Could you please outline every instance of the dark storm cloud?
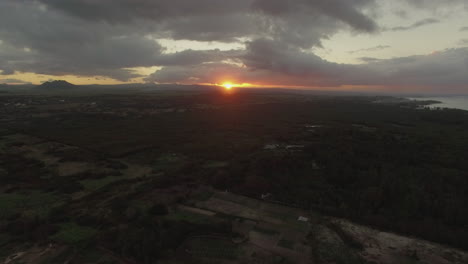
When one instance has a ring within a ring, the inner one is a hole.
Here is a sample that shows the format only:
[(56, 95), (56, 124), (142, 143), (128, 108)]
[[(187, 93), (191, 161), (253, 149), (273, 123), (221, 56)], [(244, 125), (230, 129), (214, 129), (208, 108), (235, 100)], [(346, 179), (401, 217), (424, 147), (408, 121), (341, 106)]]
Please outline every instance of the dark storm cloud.
[(410, 30), (424, 26), (432, 24), (440, 23), (441, 21), (437, 19), (433, 18), (428, 18), (416, 22), (410, 25), (406, 26), (401, 26), (393, 27), (386, 30), (395, 31), (405, 31)]
[[(74, 0), (65, 1), (59, 0), (40, 0), (45, 4), (72, 15), (82, 18), (121, 24), (126, 24), (134, 21), (149, 20), (157, 23), (156, 28), (170, 38), (209, 41), (225, 41), (229, 42), (244, 37), (249, 37), (263, 33), (274, 34), (278, 37), (299, 39), (304, 35), (303, 39), (296, 41), (302, 45), (310, 46), (319, 43), (320, 38), (333, 33), (344, 25), (348, 25), (358, 31), (374, 32), (378, 28), (375, 22), (362, 11), (375, 5), (373, 0), (293, 0), (289, 1), (267, 0), (238, 0), (234, 1), (204, 0), (109, 0), (94, 1)], [(290, 34), (285, 33), (289, 31), (294, 31)], [(276, 12), (279, 8), (282, 12)]]
[(149, 27), (144, 24), (140, 27), (136, 24), (132, 26), (124, 25), (111, 25), (105, 22), (89, 22), (45, 9), (40, 5), (31, 3), (22, 6), (21, 2), (8, 1), (0, 3), (0, 23), (6, 27), (0, 27), (0, 38), (2, 42), (0, 49), (0, 67), (6, 75), (15, 70), (44, 74), (59, 75), (73, 74), (80, 75), (101, 75), (124, 81), (139, 75), (125, 68), (161, 65), (177, 65), (201, 63), (206, 61), (224, 59), (219, 51), (186, 51), (174, 54), (163, 54), (164, 48), (153, 39), (145, 36), (150, 32)]
[(208, 0), (106, 0), (95, 1), (75, 0), (62, 1), (64, 0), (40, 0), (44, 3), (74, 15), (88, 19), (105, 20), (116, 22), (139, 19), (148, 19), (159, 21), (166, 19), (181, 18), (195, 16), (209, 16), (213, 15), (220, 16), (229, 15), (239, 13), (249, 13), (256, 10), (275, 16), (282, 16), (296, 12), (299, 10), (307, 9), (315, 13), (324, 14), (342, 21), (356, 28), (368, 31), (372, 31), (376, 29), (375, 23), (369, 18), (361, 12), (360, 8), (374, 4), (374, 0), (293, 0), (289, 1), (277, 0), (242, 0), (230, 1)]
[(267, 39), (259, 39), (249, 42), (247, 45), (247, 52), (243, 55), (242, 59), (244, 63), (249, 69), (258, 70), (265, 70), (287, 74), (312, 77), (311, 74), (317, 75), (324, 71), (326, 71), (330, 64), (314, 54), (302, 52), (299, 49), (292, 47)]
[[(229, 79), (234, 81), (264, 84), (317, 86), (418, 84), (437, 85), (443, 81), (448, 85), (459, 85), (467, 82), (467, 49), (448, 50), (429, 56), (417, 56), (387, 60), (361, 58), (365, 65), (349, 65), (329, 62), (310, 52), (311, 48), (322, 46), (322, 40), (330, 38), (339, 31), (350, 31), (354, 34), (361, 33), (374, 33), (382, 30), (375, 21), (375, 12), (379, 5), (377, 0), (234, 0), (49, 0), (0, 0), (0, 69), (4, 75), (16, 71), (55, 75), (103, 76), (125, 81), (141, 76), (130, 68), (138, 67), (161, 66), (162, 69), (145, 78), (148, 82), (214, 83)], [(162, 38), (177, 40), (216, 41), (245, 44), (245, 49), (224, 51), (218, 50), (194, 50), (190, 49), (168, 54), (166, 49), (157, 42)], [(458, 7), (464, 4), (463, 0), (400, 0), (414, 7), (431, 10), (448, 6)], [(438, 22), (437, 18), (431, 18), (406, 26), (396, 27), (390, 30), (407, 30)], [(354, 53), (381, 50), (389, 47), (383, 45), (354, 51)]]
[(81, 0), (39, 0), (43, 3), (76, 16), (87, 19), (100, 20), (105, 20), (113, 22), (127, 22), (131, 20), (146, 19), (160, 21), (164, 19), (191, 16), (200, 16), (223, 15), (240, 12), (245, 12), (251, 5), (251, 0), (222, 1), (216, 0), (116, 0), (97, 0), (93, 1)]
[(344, 85), (370, 86), (374, 85), (389, 86), (425, 86), (429, 88), (439, 87), (465, 87), (468, 82), (468, 48), (450, 49), (428, 55), (413, 56), (390, 59), (381, 59), (365, 58), (366, 64), (357, 65), (341, 64), (329, 62), (313, 54), (303, 52), (299, 49), (288, 47), (266, 39), (259, 39), (248, 44), (247, 50), (240, 58), (242, 65), (225, 63), (205, 64), (194, 67), (166, 67), (148, 77), (146, 81), (192, 83), (197, 81), (209, 83), (218, 83), (226, 79), (257, 84), (296, 85), (322, 87), (334, 87)]
[(184, 83), (189, 83), (195, 80), (208, 83), (217, 83), (227, 80), (231, 80), (235, 82), (245, 82), (255, 84), (305, 85), (320, 86), (326, 86), (332, 82), (336, 86), (338, 79), (332, 80), (332, 79), (347, 70), (347, 67), (339, 64), (328, 62), (313, 54), (303, 52), (298, 48), (294, 47), (269, 39), (262, 38), (247, 43), (247, 48), (245, 52), (237, 58), (242, 64), (218, 63), (211, 63), (189, 68), (183, 67), (168, 67), (156, 72), (146, 79), (147, 81), (166, 82), (172, 80), (177, 80)]
[(258, 18), (238, 13), (233, 13), (231, 14), (216, 14), (209, 16), (191, 16), (168, 19), (160, 22), (158, 29), (158, 35), (166, 38), (178, 40), (214, 41), (227, 42), (237, 42), (240, 38), (252, 36), (258, 33)]
[(162, 38), (232, 42), (247, 38), (270, 37), (281, 43), (306, 48), (321, 44), (321, 40), (329, 37), (344, 27), (350, 27), (358, 31), (376, 31), (377, 25), (362, 10), (373, 7), (373, 0), (318, 0), (310, 1), (302, 0), (288, 1), (288, 10), (277, 13), (271, 11), (282, 1), (241, 0), (235, 1), (203, 0), (104, 0), (98, 1), (76, 0), (61, 1), (55, 0), (5, 0), (0, 2), (0, 38), (4, 43), (0, 48), (1, 67), (5, 69), (55, 75), (73, 74), (78, 75), (103, 75), (119, 80), (127, 80), (139, 75), (127, 68), (153, 66), (178, 65), (190, 65), (224, 60), (233, 54), (222, 54), (218, 51), (188, 51), (175, 54), (165, 54), (164, 49), (154, 39)]
[(0, 48), (0, 56), (3, 60), (0, 64), (6, 64), (10, 68), (15, 70), (57, 75), (72, 74), (83, 75), (104, 73), (108, 76), (121, 80), (134, 76), (122, 68), (138, 66), (151, 66), (155, 58), (160, 55), (162, 48), (158, 43), (141, 35), (138, 28), (134, 29), (126, 26), (113, 26), (106, 23), (92, 23), (76, 19), (56, 12), (52, 12), (35, 2), (6, 0), (0, 3), (0, 38), (4, 42)]
[(276, 0), (256, 0), (253, 4), (254, 7), (261, 11), (274, 16), (284, 16), (284, 15), (306, 10), (311, 14), (316, 13), (325, 14), (330, 17), (337, 19), (357, 29), (370, 32), (378, 30), (375, 22), (366, 15), (362, 13), (361, 8), (371, 6), (374, 4), (374, 0), (315, 0), (311, 1), (303, 0), (290, 1)]
[(226, 80), (231, 80), (235, 82), (262, 83), (268, 83), (282, 80), (283, 84), (289, 84), (289, 79), (295, 79), (298, 77), (309, 79), (320, 74), (329, 64), (317, 56), (307, 53), (303, 53), (297, 48), (269, 39), (258, 39), (247, 43), (247, 50), (235, 58), (242, 64), (220, 63), (208, 63), (191, 67), (166, 67), (156, 72), (147, 78), (147, 81), (166, 82), (170, 82), (175, 81), (185, 83), (195, 82), (210, 83), (219, 83)]
[(466, 87), (468, 80), (468, 48), (459, 48), (457, 49), (449, 49), (427, 55), (420, 55), (386, 60), (382, 60), (362, 66), (363, 69), (367, 70), (371, 73), (367, 76), (360, 76), (354, 82), (364, 84), (374, 84), (378, 82), (389, 85), (415, 85), (444, 88), (443, 86), (453, 86)]
[(467, 1), (465, 0), (401, 0), (406, 2), (415, 7), (422, 9), (433, 9), (440, 8), (440, 7), (444, 8), (452, 6), (462, 6), (467, 7)]

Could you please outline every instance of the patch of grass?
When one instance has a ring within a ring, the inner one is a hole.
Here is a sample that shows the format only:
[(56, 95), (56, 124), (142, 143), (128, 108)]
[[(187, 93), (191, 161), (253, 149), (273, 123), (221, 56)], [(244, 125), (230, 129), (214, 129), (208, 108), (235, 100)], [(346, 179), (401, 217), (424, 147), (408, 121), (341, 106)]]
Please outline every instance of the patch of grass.
[(11, 131), (8, 130), (3, 128), (0, 128), (0, 136), (11, 134)]
[(0, 259), (4, 259), (8, 256), (12, 254), (13, 248), (10, 246), (12, 245), (8, 245), (9, 239), (9, 237), (5, 235), (0, 234)]
[(58, 242), (69, 244), (78, 244), (83, 242), (88, 241), (96, 235), (97, 231), (95, 229), (88, 227), (78, 225), (75, 223), (66, 223), (61, 225), (60, 226), (60, 231), (56, 234), (52, 236), (52, 239)]
[(401, 262), (399, 263), (404, 264), (421, 264), (423, 263), (418, 260), (410, 258), (404, 258), (400, 260)]
[(153, 166), (153, 170), (156, 171), (166, 170), (177, 166), (184, 160), (184, 157), (177, 154), (169, 153), (170, 154), (161, 155)]
[(203, 166), (203, 168), (222, 168), (228, 166), (229, 164), (228, 162), (218, 161), (210, 161), (206, 162)]
[(61, 264), (69, 262), (71, 255), (72, 257), (75, 253), (76, 255), (76, 249), (72, 247), (67, 247), (56, 255), (50, 256), (47, 257), (40, 262), (40, 264)]
[(279, 234), (279, 232), (278, 231), (265, 228), (258, 226), (256, 226), (252, 229), (255, 231), (266, 235), (273, 236)]
[(33, 191), (28, 193), (0, 193), (0, 219), (4, 219), (10, 217), (16, 213), (27, 212), (32, 215), (36, 215), (41, 218), (46, 217), (51, 209), (59, 202), (59, 198), (52, 194), (48, 193), (44, 193), (37, 191)]
[(169, 154), (162, 155), (158, 158), (158, 162), (165, 162), (167, 163), (178, 162), (182, 157), (178, 155), (173, 153), (169, 153)]
[(84, 180), (80, 182), (82, 184), (86, 191), (93, 191), (97, 190), (114, 182), (118, 181), (122, 179), (122, 177), (113, 176), (109, 176), (101, 179), (92, 179)]
[(105, 255), (100, 251), (96, 249), (87, 249), (83, 251), (85, 252), (80, 253), (80, 261), (86, 263), (96, 263), (96, 264), (100, 263), (104, 264), (105, 263), (116, 263), (110, 257)]
[(200, 191), (193, 195), (192, 198), (199, 201), (206, 201), (210, 199), (213, 195), (213, 192), (209, 191)]
[(257, 210), (259, 209), (259, 202), (253, 199), (246, 197), (230, 194), (222, 194), (220, 195), (216, 195), (216, 198), (218, 198), (222, 200), (239, 204), (250, 209)]
[(304, 232), (308, 232), (310, 228), (309, 223), (296, 220), (298, 219), (296, 218), (292, 219), (288, 219), (290, 220), (286, 221), (286, 225), (291, 228), (292, 228), (297, 231)]
[(143, 212), (145, 212), (149, 210), (149, 209), (153, 204), (153, 202), (144, 200), (133, 200), (131, 201), (130, 202), (130, 206), (132, 206)]
[(6, 177), (8, 175), (8, 171), (4, 169), (0, 166), (0, 178)]
[(231, 221), (239, 221), (237, 220), (246, 221), (251, 221), (257, 223), (258, 223), (258, 221), (254, 219), (242, 217), (243, 216), (238, 216), (227, 214), (221, 212), (217, 212), (215, 215), (217, 218), (224, 219)]
[[(291, 218), (291, 214), (288, 212), (281, 212), (277, 210), (274, 211), (270, 210), (265, 210), (265, 213), (270, 216), (274, 218), (275, 218), (286, 221), (287, 220)], [(298, 219), (293, 219), (296, 220)]]
[(317, 249), (317, 253), (322, 261), (340, 264), (364, 264), (367, 262), (360, 257), (349, 249), (345, 247), (338, 246), (331, 243), (324, 242), (319, 244)]
[[(356, 251), (351, 248), (347, 247), (345, 243), (341, 240), (337, 234), (323, 225), (318, 225), (313, 227), (311, 231), (312, 231), (315, 248), (315, 252), (316, 256), (320, 261), (325, 263), (348, 264), (363, 264), (367, 262), (356, 253)], [(335, 236), (339, 239), (334, 238)]]
[(1, 137), (0, 138), (0, 151), (2, 151), (2, 152), (7, 150), (8, 148), (7, 146), (9, 142), (5, 139)]
[(13, 144), (34, 144), (39, 142), (42, 141), (41, 139), (30, 136), (23, 134), (11, 134), (3, 137), (6, 139), (7, 139), (8, 143)]
[(343, 241), (346, 245), (350, 247), (358, 250), (362, 250), (363, 246), (361, 242), (360, 242), (342, 228), (339, 224), (331, 222), (327, 223), (327, 227), (334, 231)]
[(10, 241), (10, 237), (9, 235), (0, 233), (0, 248), (4, 245), (8, 243)]
[(295, 245), (294, 241), (286, 240), (287, 239), (282, 239), (278, 242), (278, 246), (282, 246), (281, 247), (289, 249), (294, 250), (294, 245)]
[(186, 211), (177, 211), (177, 212), (169, 214), (170, 215), (165, 216), (166, 219), (176, 221), (185, 221), (190, 223), (199, 224), (206, 224), (213, 220), (212, 219), (211, 217)]
[(187, 251), (192, 255), (196, 257), (211, 258), (224, 259), (228, 259), (232, 260), (237, 258), (240, 252), (237, 246), (231, 242), (227, 240), (220, 239), (202, 238), (194, 238), (189, 241)]

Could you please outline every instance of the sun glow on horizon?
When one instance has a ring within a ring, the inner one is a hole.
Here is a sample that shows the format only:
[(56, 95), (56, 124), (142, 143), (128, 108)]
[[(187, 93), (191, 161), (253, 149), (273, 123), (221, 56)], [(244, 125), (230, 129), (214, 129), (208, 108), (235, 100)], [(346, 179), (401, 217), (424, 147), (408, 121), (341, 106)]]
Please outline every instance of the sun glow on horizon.
[[(272, 87), (276, 87), (278, 86), (269, 85), (253, 84), (251, 83), (241, 82), (223, 81), (225, 82), (209, 83), (199, 83), (199, 85), (216, 86), (223, 89), (227, 91), (230, 91), (239, 88), (263, 88)], [(284, 87), (286, 86), (282, 86), (280, 87)]]
[(226, 82), (221, 85), (227, 90), (231, 90), (234, 86), (231, 82)]

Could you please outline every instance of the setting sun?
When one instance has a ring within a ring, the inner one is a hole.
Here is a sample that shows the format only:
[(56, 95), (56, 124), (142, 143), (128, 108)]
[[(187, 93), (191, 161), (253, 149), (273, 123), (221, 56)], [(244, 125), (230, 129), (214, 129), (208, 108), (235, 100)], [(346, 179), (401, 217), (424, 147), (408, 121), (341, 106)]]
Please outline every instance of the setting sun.
[(225, 82), (222, 86), (227, 90), (231, 90), (233, 88), (233, 84), (228, 82), (226, 84)]

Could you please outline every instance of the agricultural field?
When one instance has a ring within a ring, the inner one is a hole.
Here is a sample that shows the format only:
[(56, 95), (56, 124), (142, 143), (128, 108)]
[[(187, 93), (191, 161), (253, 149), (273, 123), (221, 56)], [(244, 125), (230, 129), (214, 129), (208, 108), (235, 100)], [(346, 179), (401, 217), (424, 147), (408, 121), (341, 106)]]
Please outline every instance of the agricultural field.
[[(462, 251), (449, 248), (445, 246), (413, 238), (409, 238), (359, 225), (343, 219), (323, 216), (313, 211), (307, 211), (274, 204), (229, 193), (215, 192), (209, 198), (202, 201), (196, 198), (187, 202), (193, 206), (183, 206), (181, 210), (186, 212), (190, 211), (189, 221), (198, 221), (199, 217), (214, 219), (221, 217), (231, 220), (233, 232), (238, 237), (230, 237), (216, 235), (196, 236), (188, 240), (183, 246), (185, 252), (195, 257), (209, 262), (215, 259), (228, 262), (232, 258), (249, 263), (380, 263), (386, 264), (397, 263), (463, 263), (468, 260), (468, 255)], [(246, 217), (241, 210), (233, 212), (232, 207), (243, 208), (245, 212), (255, 207), (257, 214)], [(307, 218), (306, 222), (298, 220), (300, 216)]]

